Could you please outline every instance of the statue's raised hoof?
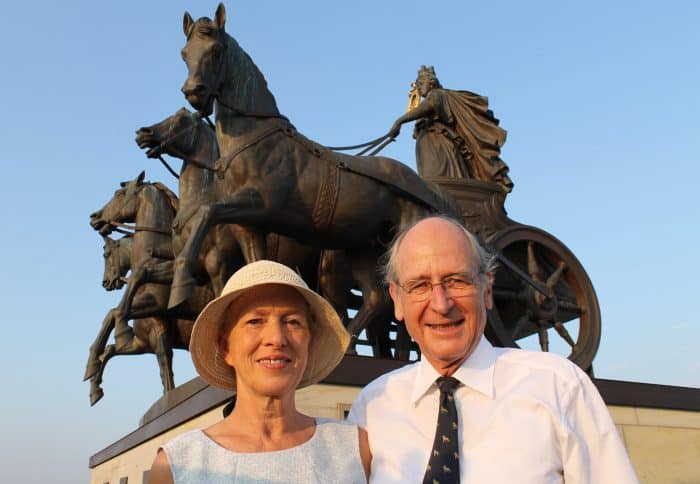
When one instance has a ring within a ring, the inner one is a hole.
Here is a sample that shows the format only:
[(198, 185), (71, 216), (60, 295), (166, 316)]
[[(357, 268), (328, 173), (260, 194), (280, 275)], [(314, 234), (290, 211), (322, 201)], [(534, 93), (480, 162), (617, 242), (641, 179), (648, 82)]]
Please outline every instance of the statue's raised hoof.
[(90, 394), (90, 402), (91, 406), (94, 406), (104, 395), (103, 391), (100, 387), (96, 387), (91, 389)]
[(84, 376), (83, 381), (86, 381), (94, 376), (98, 371), (100, 367), (100, 363), (94, 360), (90, 360), (86, 366), (86, 368)]

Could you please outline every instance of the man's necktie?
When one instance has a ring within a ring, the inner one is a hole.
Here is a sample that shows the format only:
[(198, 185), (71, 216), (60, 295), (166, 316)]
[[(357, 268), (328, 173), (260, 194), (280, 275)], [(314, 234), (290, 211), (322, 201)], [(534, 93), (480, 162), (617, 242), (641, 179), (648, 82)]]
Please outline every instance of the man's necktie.
[(434, 484), (459, 483), (459, 473), (458, 420), (458, 416), (453, 394), (455, 390), (460, 384), (458, 380), (452, 377), (440, 377), (435, 381), (440, 390), (440, 404), (435, 439), (424, 478), (423, 484)]

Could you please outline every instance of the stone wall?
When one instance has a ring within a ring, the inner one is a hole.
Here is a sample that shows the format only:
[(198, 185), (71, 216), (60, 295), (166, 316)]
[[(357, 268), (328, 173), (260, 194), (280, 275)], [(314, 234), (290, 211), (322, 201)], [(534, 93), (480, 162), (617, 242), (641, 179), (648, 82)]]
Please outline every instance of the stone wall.
[[(700, 482), (700, 410), (678, 410), (615, 405), (609, 405), (609, 409), (621, 435), (642, 483), (656, 484)], [(138, 484), (145, 483), (148, 470), (159, 446), (176, 435), (191, 429), (209, 426), (221, 418), (223, 405), (219, 403), (207, 411), (162, 432), (153, 429), (154, 435), (128, 449), (100, 462), (92, 468), (90, 482), (94, 484), (119, 483)], [(296, 397), (297, 407), (304, 413), (320, 417), (342, 418), (357, 394), (359, 387), (355, 386), (332, 384), (318, 384), (298, 391)], [(167, 411), (172, 412), (177, 410), (177, 405)], [(221, 394), (216, 394), (218, 399), (222, 400)]]

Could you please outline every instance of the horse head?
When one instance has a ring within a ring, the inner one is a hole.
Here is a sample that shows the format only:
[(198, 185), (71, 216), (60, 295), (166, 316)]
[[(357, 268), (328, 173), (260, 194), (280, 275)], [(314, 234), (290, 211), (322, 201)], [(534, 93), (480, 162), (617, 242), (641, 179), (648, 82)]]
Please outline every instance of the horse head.
[(222, 3), (216, 9), (214, 21), (204, 16), (194, 21), (188, 12), (184, 13), (183, 28), (187, 41), (181, 52), (183, 59), (187, 66), (188, 76), (181, 90), (190, 104), (205, 117), (213, 113), (214, 101), (233, 111), (235, 115), (265, 117), (278, 117), (279, 113), (274, 97), (267, 87), (267, 83), (263, 75), (248, 55), (225, 30), (226, 12)]
[(121, 183), (121, 188), (115, 191), (114, 195), (110, 201), (103, 207), (90, 215), (90, 225), (102, 235), (109, 235), (116, 227), (115, 222), (119, 223), (134, 222), (138, 205), (137, 201), (139, 191), (143, 184), (145, 173), (143, 170), (135, 179)]
[(108, 291), (121, 289), (125, 283), (125, 277), (130, 268), (130, 261), (132, 237), (127, 236), (117, 240), (112, 239), (107, 236), (103, 236), (104, 244), (103, 250), (104, 262), (104, 270), (102, 286)]
[(183, 20), (183, 30), (187, 40), (186, 44), (180, 53), (188, 68), (188, 76), (181, 90), (190, 104), (204, 115), (210, 115), (213, 111), (213, 102), (218, 95), (219, 85), (222, 79), (223, 61), (227, 43), (226, 34), (224, 29), (226, 18), (225, 7), (220, 3), (217, 7), (214, 20), (204, 17), (194, 21), (188, 12), (185, 12)]
[(139, 128), (136, 132), (136, 142), (140, 149), (148, 149), (146, 154), (150, 158), (156, 158), (163, 153), (184, 160), (195, 154), (198, 135), (202, 130), (210, 132), (210, 142), (215, 142), (215, 136), (212, 130), (202, 122), (198, 113), (193, 113), (185, 108), (181, 108), (176, 113), (153, 125)]

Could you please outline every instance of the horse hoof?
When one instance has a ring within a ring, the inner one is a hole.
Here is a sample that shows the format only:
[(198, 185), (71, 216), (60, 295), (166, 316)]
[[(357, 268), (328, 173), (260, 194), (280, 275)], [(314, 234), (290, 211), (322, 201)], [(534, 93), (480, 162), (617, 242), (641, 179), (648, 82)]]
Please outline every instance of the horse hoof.
[(100, 367), (100, 363), (93, 361), (91, 361), (87, 364), (84, 376), (83, 381), (87, 381), (97, 373)]
[(95, 389), (91, 390), (90, 395), (90, 401), (91, 406), (94, 406), (104, 395), (104, 391), (100, 388)]

